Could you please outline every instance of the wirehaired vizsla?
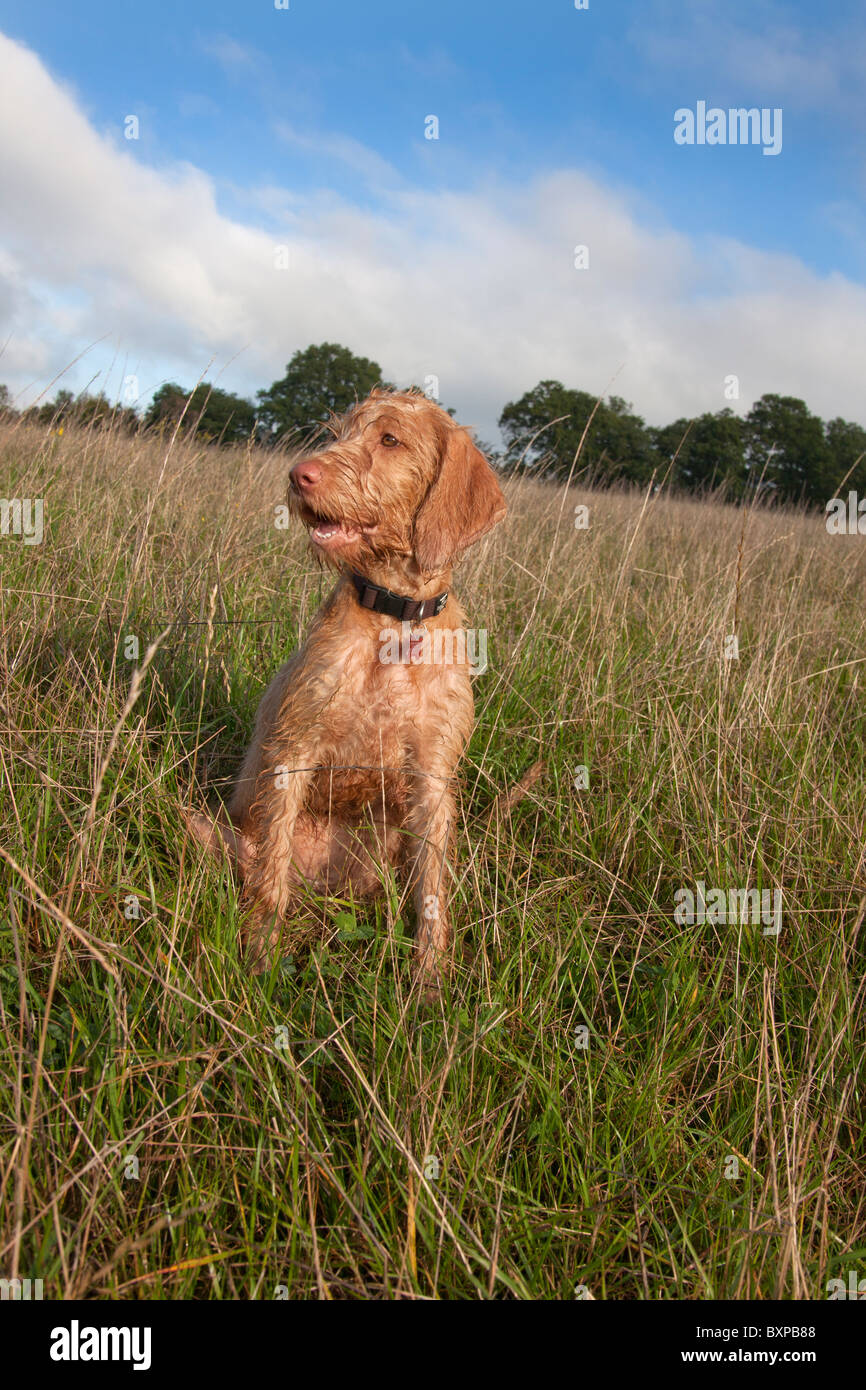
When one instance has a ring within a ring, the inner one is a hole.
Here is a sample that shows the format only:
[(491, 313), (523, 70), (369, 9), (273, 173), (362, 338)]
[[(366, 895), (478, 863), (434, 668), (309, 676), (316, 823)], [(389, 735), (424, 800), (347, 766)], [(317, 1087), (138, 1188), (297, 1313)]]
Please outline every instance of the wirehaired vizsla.
[[(502, 519), (507, 508), (495, 473), (468, 433), (422, 393), (378, 390), (329, 426), (333, 438), (324, 449), (295, 463), (290, 472), (290, 508), (308, 529), (314, 552), (340, 574), (335, 587), (313, 620), (307, 641), (274, 676), (259, 705), (254, 733), (225, 815), (188, 817), (191, 831), (209, 849), (230, 854), (239, 869), (252, 910), (249, 949), (255, 968), (263, 968), (279, 942), (281, 926), (304, 884), (318, 892), (368, 896), (382, 891), (384, 864), (409, 873), (417, 916), (415, 965), (426, 986), (435, 990), (449, 960), (450, 928), (448, 905), (455, 827), (454, 777), (473, 727), (473, 702), (461, 607), (450, 590), (454, 560)], [(391, 639), (397, 622), (399, 660)], [(440, 631), (447, 640), (424, 640)]]

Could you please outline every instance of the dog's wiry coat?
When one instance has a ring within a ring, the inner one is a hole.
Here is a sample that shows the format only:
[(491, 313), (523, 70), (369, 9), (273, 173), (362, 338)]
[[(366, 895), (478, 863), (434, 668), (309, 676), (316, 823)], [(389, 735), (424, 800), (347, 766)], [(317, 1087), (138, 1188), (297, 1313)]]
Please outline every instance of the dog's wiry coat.
[[(380, 891), (385, 862), (411, 876), (416, 910), (416, 965), (427, 983), (434, 986), (446, 964), (450, 935), (448, 895), (455, 826), (454, 775), (473, 728), (473, 703), (465, 642), (428, 643), (438, 659), (420, 664), (382, 662), (382, 634), (400, 623), (361, 606), (350, 571), (395, 593), (422, 600), (449, 590), (453, 560), (505, 516), (505, 503), (494, 472), (466, 432), (422, 394), (377, 391), (333, 424), (333, 443), (291, 469), (291, 506), (310, 531), (315, 551), (341, 572), (337, 585), (315, 617), (306, 642), (277, 673), (260, 702), (253, 736), (228, 807), (229, 820), (192, 816), (190, 824), (198, 839), (213, 849), (227, 849), (235, 859), (253, 907), (252, 956), (264, 965), (303, 883), (319, 891), (369, 895)], [(424, 619), (429, 631), (462, 629), (464, 614), (451, 592), (441, 614)]]

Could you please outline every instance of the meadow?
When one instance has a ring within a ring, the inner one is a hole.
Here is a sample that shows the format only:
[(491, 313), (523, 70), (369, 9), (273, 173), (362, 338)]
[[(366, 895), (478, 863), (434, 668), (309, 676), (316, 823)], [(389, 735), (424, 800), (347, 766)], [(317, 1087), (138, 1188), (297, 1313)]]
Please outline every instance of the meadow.
[[(488, 668), (475, 682), (477, 725), (461, 779), (455, 972), (439, 1003), (425, 1009), (411, 983), (412, 911), (393, 882), (377, 906), (310, 898), (269, 975), (250, 976), (238, 947), (242, 910), (230, 871), (203, 857), (183, 832), (183, 807), (215, 803), (237, 769), (264, 684), (297, 643), (329, 585), (298, 526), (277, 527), (288, 463), (281, 452), (70, 428), (61, 433), (8, 417), (0, 423), (0, 493), (45, 500), (42, 544), (0, 536), (0, 1275), (43, 1279), (45, 1298), (199, 1299), (826, 1299), (828, 1281), (865, 1268), (863, 919), (866, 914), (866, 544), (861, 536), (828, 535), (821, 514), (644, 491), (597, 491), (563, 486), (512, 476), (509, 519), (466, 557), (454, 580), (472, 627), (486, 631)], [(697, 885), (782, 892), (782, 924), (676, 920), (675, 894)]]

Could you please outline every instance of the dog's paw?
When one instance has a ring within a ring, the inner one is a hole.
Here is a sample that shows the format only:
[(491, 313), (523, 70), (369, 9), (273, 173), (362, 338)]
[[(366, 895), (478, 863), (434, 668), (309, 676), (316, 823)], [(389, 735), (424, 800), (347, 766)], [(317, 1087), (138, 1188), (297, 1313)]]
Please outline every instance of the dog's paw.
[(253, 849), (246, 837), (232, 824), (224, 810), (220, 811), (215, 819), (197, 812), (182, 810), (181, 814), (189, 834), (207, 853), (217, 858), (227, 858), (243, 877), (253, 860)]

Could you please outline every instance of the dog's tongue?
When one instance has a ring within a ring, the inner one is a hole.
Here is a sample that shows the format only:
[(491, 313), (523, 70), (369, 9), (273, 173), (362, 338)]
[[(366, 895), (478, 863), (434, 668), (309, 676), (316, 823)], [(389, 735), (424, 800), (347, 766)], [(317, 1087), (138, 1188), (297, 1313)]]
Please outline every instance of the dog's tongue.
[(318, 539), (329, 539), (339, 532), (342, 528), (342, 523), (336, 522), (324, 522), (317, 525), (313, 533)]

